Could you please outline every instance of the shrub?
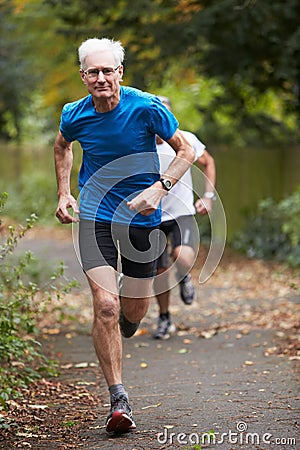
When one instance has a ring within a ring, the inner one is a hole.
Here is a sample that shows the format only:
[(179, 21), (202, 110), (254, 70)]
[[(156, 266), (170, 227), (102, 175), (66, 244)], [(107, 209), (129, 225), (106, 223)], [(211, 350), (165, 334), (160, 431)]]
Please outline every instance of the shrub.
[[(36, 339), (37, 332), (36, 323), (39, 311), (54, 295), (59, 298), (63, 293), (68, 292), (74, 285), (74, 281), (61, 287), (54, 286), (55, 281), (63, 275), (63, 265), (50, 277), (48, 291), (41, 290), (38, 285), (30, 280), (30, 266), (33, 260), (32, 252), (27, 252), (18, 258), (14, 258), (13, 265), (9, 258), (13, 253), (19, 241), (38, 219), (34, 213), (26, 220), (26, 225), (19, 225), (17, 229), (12, 225), (8, 227), (8, 235), (1, 239), (0, 246), (0, 361), (0, 406), (7, 409), (10, 399), (21, 396), (21, 391), (42, 374), (53, 374), (55, 370), (55, 364), (44, 355), (40, 344)], [(0, 198), (0, 212), (3, 211), (7, 197), (7, 193), (1, 193)], [(0, 229), (2, 224), (0, 219)]]
[(283, 262), (286, 262), (295, 267), (300, 265), (300, 187), (292, 195), (277, 203), (271, 198), (263, 200), (259, 203), (257, 213), (249, 222), (245, 229), (236, 235), (233, 241), (233, 246), (237, 249), (244, 251), (250, 258), (273, 259)]

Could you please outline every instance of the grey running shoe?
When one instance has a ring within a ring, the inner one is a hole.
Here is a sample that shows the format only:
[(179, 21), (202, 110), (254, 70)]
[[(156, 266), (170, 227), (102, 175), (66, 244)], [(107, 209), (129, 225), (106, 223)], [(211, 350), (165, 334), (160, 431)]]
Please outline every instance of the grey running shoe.
[[(139, 326), (140, 322), (131, 323), (123, 314), (122, 306), (120, 303), (120, 309), (119, 324), (122, 336), (126, 338), (129, 338), (134, 335), (137, 330)], [(121, 272), (118, 279), (118, 283), (119, 295), (121, 298), (121, 292), (123, 284), (123, 280), (124, 276)]]
[(192, 282), (191, 276), (192, 275), (188, 274), (180, 281), (179, 285), (180, 287), (180, 293), (182, 301), (187, 305), (193, 304), (192, 303), (194, 299), (195, 293), (195, 291)]
[(159, 317), (158, 322), (158, 324), (157, 328), (153, 334), (153, 338), (156, 339), (160, 339), (165, 340), (169, 339), (171, 335), (172, 335), (176, 332), (176, 328), (174, 324), (172, 323), (170, 319), (163, 319)]
[(106, 431), (108, 432), (123, 433), (136, 428), (136, 426), (133, 420), (131, 407), (129, 406), (128, 399), (127, 395), (123, 394), (118, 395), (111, 395), (111, 408), (110, 413), (106, 421)]

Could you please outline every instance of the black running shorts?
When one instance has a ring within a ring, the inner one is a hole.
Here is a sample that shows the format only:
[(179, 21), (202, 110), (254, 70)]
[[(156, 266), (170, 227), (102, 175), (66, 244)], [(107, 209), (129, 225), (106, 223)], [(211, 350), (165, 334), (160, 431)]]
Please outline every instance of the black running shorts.
[(108, 223), (85, 220), (81, 219), (79, 223), (79, 245), (81, 260), (84, 271), (101, 266), (111, 266), (117, 271), (118, 258), (119, 252), (121, 261), (123, 274), (130, 277), (139, 278), (147, 278), (155, 276), (156, 272), (156, 263), (158, 255), (159, 241), (159, 226), (147, 228)]
[[(192, 247), (196, 252), (196, 239), (197, 233), (195, 221), (194, 216), (190, 215), (185, 216), (181, 216), (175, 219), (162, 222), (160, 226), (160, 230), (164, 233), (171, 247), (171, 254), (175, 247), (182, 246), (187, 246)], [(163, 251), (161, 247), (160, 250), (162, 253), (159, 258), (158, 257), (157, 267), (165, 268), (169, 268), (169, 262), (168, 246), (167, 245)]]

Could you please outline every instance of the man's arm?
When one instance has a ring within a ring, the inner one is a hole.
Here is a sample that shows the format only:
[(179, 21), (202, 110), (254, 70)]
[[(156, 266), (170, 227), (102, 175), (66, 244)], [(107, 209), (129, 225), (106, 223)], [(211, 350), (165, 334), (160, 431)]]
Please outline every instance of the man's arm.
[(163, 175), (162, 173), (162, 178), (168, 178), (172, 183), (173, 187), (178, 181), (191, 166), (194, 161), (195, 157), (194, 149), (189, 142), (181, 132), (177, 130), (171, 139), (167, 141), (169, 145), (173, 148), (176, 153), (176, 156), (171, 162)]
[[(214, 190), (216, 179), (216, 172), (214, 159), (205, 149), (204, 152), (196, 161), (198, 163), (204, 168), (204, 173), (206, 176), (206, 193), (214, 194)], [(201, 197), (203, 198), (196, 200), (195, 207), (198, 214), (204, 215), (212, 210), (212, 198)]]
[(73, 158), (72, 143), (66, 141), (60, 131), (59, 132), (54, 143), (54, 154), (58, 193), (58, 206), (56, 212), (56, 216), (61, 223), (65, 224), (78, 221), (80, 219), (72, 217), (67, 210), (71, 207), (75, 213), (79, 213), (77, 203), (70, 191), (70, 178), (73, 162)]
[[(171, 182), (173, 187), (183, 175), (191, 166), (194, 160), (195, 154), (193, 148), (180, 131), (177, 129), (172, 138), (166, 142), (172, 147), (176, 153), (176, 157), (171, 162), (164, 174), (163, 173), (162, 178), (168, 178)], [(157, 208), (162, 198), (166, 195), (166, 191), (163, 187), (161, 182), (157, 181), (153, 185), (146, 189), (129, 202), (128, 205), (131, 210), (135, 209), (143, 215), (147, 216), (153, 213)]]

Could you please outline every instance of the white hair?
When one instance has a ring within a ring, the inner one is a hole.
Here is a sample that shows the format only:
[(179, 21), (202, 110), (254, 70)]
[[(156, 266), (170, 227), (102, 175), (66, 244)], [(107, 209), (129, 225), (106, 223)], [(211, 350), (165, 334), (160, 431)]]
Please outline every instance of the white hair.
[(87, 56), (91, 54), (96, 52), (109, 50), (113, 53), (116, 65), (121, 65), (124, 59), (125, 51), (120, 41), (115, 41), (111, 39), (105, 38), (97, 39), (99, 38), (91, 38), (83, 42), (78, 49), (79, 60), (81, 69), (85, 69), (85, 60)]
[(166, 105), (171, 108), (171, 102), (169, 98), (165, 96), (159, 95), (158, 96), (158, 97), (162, 103)]

